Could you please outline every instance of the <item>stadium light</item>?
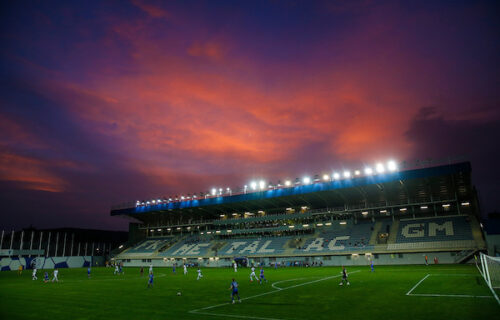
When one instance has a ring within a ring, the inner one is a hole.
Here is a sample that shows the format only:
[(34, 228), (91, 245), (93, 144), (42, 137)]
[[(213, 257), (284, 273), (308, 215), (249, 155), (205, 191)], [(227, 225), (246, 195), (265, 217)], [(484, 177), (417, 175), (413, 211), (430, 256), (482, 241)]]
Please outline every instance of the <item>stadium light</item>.
[(311, 181), (310, 177), (304, 177), (303, 180), (304, 185), (305, 184), (309, 184)]
[(357, 176), (361, 175), (360, 174), (360, 170), (355, 170), (354, 174)]
[(367, 211), (363, 211), (361, 214), (365, 216), (368, 215), (369, 212)]
[(290, 225), (289, 228), (291, 229), (295, 227), (294, 225)]
[(186, 198), (183, 196), (181, 196), (181, 200), (184, 200)]
[(158, 198), (157, 203), (161, 203), (162, 201), (163, 200), (159, 199)]
[(335, 172), (333, 175), (333, 177), (336, 181), (337, 180), (340, 178), (340, 174)]
[(262, 180), (259, 182), (259, 186), (261, 190), (265, 189), (266, 184), (264, 180)]
[(365, 175), (372, 175), (373, 173), (373, 169), (369, 167), (367, 167), (366, 169), (365, 167), (364, 173), (365, 171)]
[(291, 185), (291, 181), (290, 180), (286, 180), (285, 182), (285, 186), (289, 187)]
[(309, 227), (309, 224), (303, 224), (303, 226), (304, 228)]
[(119, 249), (123, 248), (123, 245), (121, 245), (120, 244)]
[(351, 174), (349, 171), (344, 171), (344, 178), (350, 178)]
[(341, 225), (345, 225), (348, 223), (346, 221), (342, 221), (338, 223)]
[(376, 166), (376, 171), (379, 173), (383, 173), (385, 170), (384, 165), (382, 163), (378, 163)]
[(406, 212), (407, 210), (407, 208), (400, 208), (401, 213), (402, 212)]
[(152, 230), (151, 228), (150, 232), (154, 232), (153, 228)]
[(222, 231), (219, 230), (217, 230), (216, 233), (218, 234)]
[(250, 184), (250, 186), (252, 190), (256, 190), (257, 187), (257, 183), (254, 181), (253, 180)]
[(162, 231), (161, 227), (160, 229), (157, 229), (157, 231), (161, 232)]
[(330, 175), (324, 174), (323, 176), (323, 180), (326, 181), (328, 181), (330, 179), (329, 176)]
[(148, 201), (145, 203), (148, 205), (150, 205), (150, 202)]
[(171, 231), (171, 228), (167, 228), (167, 231)]
[(152, 203), (155, 204), (156, 202), (156, 200), (152, 200)]
[(226, 216), (223, 214), (221, 214), (220, 217), (223, 218)]
[(468, 202), (462, 202), (461, 205), (464, 206), (468, 206), (471, 204)]
[(387, 210), (383, 209), (385, 210), (380, 210), (380, 213), (387, 213)]
[(449, 208), (450, 206), (450, 204), (443, 204), (442, 207), (445, 208)]
[(420, 206), (420, 209), (424, 210), (429, 208), (427, 207), (429, 206)]
[(330, 226), (333, 224), (330, 222), (325, 223), (326, 226)]
[(389, 171), (393, 172), (397, 170), (397, 165), (395, 161), (393, 160), (392, 160), (387, 163), (387, 167)]
[(215, 196), (217, 192), (216, 188), (212, 188), (211, 193), (212, 196)]
[(318, 226), (323, 226), (323, 223), (318, 223), (317, 226), (320, 227)]
[(232, 230), (228, 230), (225, 232), (229, 233), (232, 233)]

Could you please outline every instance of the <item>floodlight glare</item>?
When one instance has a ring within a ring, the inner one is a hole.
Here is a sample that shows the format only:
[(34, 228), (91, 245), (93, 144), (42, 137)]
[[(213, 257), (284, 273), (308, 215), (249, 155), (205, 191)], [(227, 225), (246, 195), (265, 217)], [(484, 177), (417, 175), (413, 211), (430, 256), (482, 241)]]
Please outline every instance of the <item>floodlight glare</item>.
[(285, 182), (285, 186), (290, 186), (291, 185), (291, 181), (290, 180), (286, 180)]
[(304, 177), (303, 179), (303, 183), (305, 184), (309, 184), (311, 181), (312, 180), (308, 177)]
[(364, 171), (366, 175), (372, 175), (373, 173), (373, 169), (369, 167), (366, 167)]
[(214, 188), (211, 190), (211, 195), (214, 195), (212, 196), (216, 195), (217, 190)]
[(340, 178), (340, 174), (338, 173), (334, 173), (333, 176), (335, 180), (338, 180)]
[(384, 165), (382, 163), (378, 163), (376, 166), (376, 171), (379, 173), (383, 173), (385, 170)]
[(389, 171), (393, 171), (392, 172), (397, 170), (397, 165), (395, 161), (392, 160), (387, 163), (387, 167)]
[(265, 181), (261, 180), (259, 183), (259, 186), (262, 191), (264, 189), (266, 185)]
[(325, 174), (323, 176), (323, 180), (328, 181), (329, 179), (329, 175)]
[(256, 190), (257, 187), (257, 183), (254, 181), (253, 180), (250, 184), (250, 186), (252, 190)]
[(355, 170), (354, 174), (357, 176), (360, 175), (360, 171), (359, 170)]
[(351, 174), (349, 171), (345, 171), (344, 173), (344, 177), (347, 178), (348, 178), (352, 175)]

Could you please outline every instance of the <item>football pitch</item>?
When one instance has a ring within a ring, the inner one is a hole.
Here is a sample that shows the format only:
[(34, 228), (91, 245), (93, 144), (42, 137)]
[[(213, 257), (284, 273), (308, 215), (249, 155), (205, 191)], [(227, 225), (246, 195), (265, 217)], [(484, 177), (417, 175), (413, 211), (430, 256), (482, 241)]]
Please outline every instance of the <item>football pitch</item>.
[[(189, 268), (188, 275), (184, 275), (180, 267), (174, 275), (171, 268), (154, 268), (154, 288), (147, 289), (147, 267), (142, 277), (138, 268), (125, 268), (125, 275), (113, 275), (113, 268), (93, 268), (91, 280), (87, 278), (87, 269), (59, 269), (59, 283), (43, 283), (44, 270), (38, 270), (38, 281), (31, 280), (31, 270), (25, 270), (20, 277), (15, 271), (0, 272), (0, 319), (239, 319), (281, 319), (285, 320), (312, 319), (493, 319), (500, 314), (500, 305), (486, 285), (475, 266), (461, 265), (431, 265), (427, 266), (375, 266), (375, 272), (371, 272), (369, 267), (348, 267), (350, 286), (340, 286), (341, 267), (333, 267), (264, 269), (268, 283), (249, 282), (250, 268), (240, 268), (236, 274), (231, 268), (202, 268), (204, 277), (198, 282), (196, 268)], [(231, 304), (229, 288), (233, 277), (237, 280), (242, 303)]]

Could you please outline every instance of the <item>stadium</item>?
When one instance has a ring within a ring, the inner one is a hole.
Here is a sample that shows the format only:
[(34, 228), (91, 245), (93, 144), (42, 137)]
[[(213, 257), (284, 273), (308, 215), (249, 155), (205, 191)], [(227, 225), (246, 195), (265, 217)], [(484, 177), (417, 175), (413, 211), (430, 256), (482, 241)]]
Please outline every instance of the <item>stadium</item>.
[[(65, 240), (57, 249), (58, 242), (43, 241), (43, 231), (33, 247), (34, 232), (26, 241), (10, 239), (10, 257), (1, 258), (2, 270), (14, 270), (1, 274), (3, 286), (9, 287), (9, 277), (14, 277), (19, 265), (27, 269), (61, 269), (62, 285), (69, 286), (74, 294), (87, 290), (93, 291), (93, 298), (84, 300), (84, 304), (101, 304), (99, 290), (134, 292), (133, 297), (101, 298), (114, 303), (143, 301), (141, 306), (133, 310), (123, 306), (116, 314), (127, 317), (133, 314), (157, 318), (173, 316), (184, 319), (215, 318), (276, 319), (332, 318), (334, 312), (346, 317), (366, 317), (364, 313), (352, 313), (352, 308), (367, 308), (372, 316), (396, 319), (406, 308), (413, 311), (406, 316), (411, 319), (450, 317), (454, 319), (485, 318), (496, 314), (500, 305), (497, 294), (500, 282), (499, 259), (487, 255), (487, 239), (480, 221), (477, 192), (471, 183), (471, 163), (463, 162), (408, 168), (409, 164), (389, 162), (349, 172), (324, 174), (276, 183), (253, 181), (240, 189), (214, 188), (205, 193), (181, 195), (136, 201), (112, 207), (111, 215), (130, 220), (129, 240), (111, 245), (92, 243), (92, 249)], [(228, 301), (226, 286), (232, 278), (239, 282), (242, 305), (234, 306)], [(20, 318), (19, 309), (13, 308), (11, 303), (21, 308), (14, 296), (3, 300), (2, 311), (10, 318)], [(152, 290), (145, 288), (148, 271), (157, 277)], [(75, 312), (69, 299), (62, 309), (62, 315)], [(45, 290), (26, 280), (32, 292)], [(101, 317), (112, 315), (103, 308), (94, 316)], [(347, 278), (340, 281), (343, 268), (347, 270)], [(85, 279), (85, 267), (90, 279), (80, 287)], [(60, 295), (53, 286), (49, 294)], [(261, 272), (261, 280), (253, 271)], [(158, 303), (166, 306), (158, 311)]]
[(6, 1), (2, 2), (0, 116), (0, 320), (127, 319), (367, 320), (444, 320), (495, 319), (500, 313), (500, 148), (494, 146), (500, 139), (499, 1), (427, 1), (305, 0), (203, 1), (126, 0), (122, 1)]

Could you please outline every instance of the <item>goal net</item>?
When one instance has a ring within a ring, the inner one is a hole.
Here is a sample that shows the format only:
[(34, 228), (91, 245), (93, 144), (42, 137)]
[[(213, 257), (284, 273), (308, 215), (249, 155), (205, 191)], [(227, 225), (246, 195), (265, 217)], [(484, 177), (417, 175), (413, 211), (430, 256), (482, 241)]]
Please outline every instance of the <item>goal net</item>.
[(500, 289), (500, 257), (494, 257), (490, 256), (480, 253), (480, 264), (478, 267), (481, 274), (490, 288), (495, 289)]

